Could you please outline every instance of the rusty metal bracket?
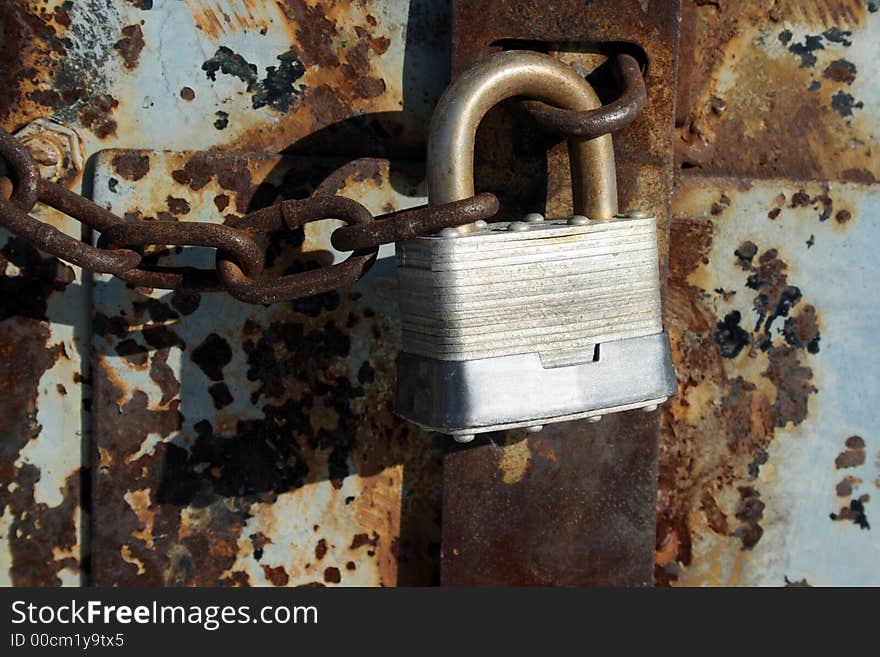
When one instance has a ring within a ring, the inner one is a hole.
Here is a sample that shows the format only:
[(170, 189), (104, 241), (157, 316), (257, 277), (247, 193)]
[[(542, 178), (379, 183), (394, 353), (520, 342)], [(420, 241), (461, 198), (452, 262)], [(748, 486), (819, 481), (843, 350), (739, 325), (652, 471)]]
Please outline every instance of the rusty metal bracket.
[[(643, 586), (652, 584), (655, 537), (659, 414), (636, 411), (611, 416), (596, 424), (579, 421), (553, 425), (537, 435), (497, 434), (484, 443), (449, 453), (444, 460), (442, 531), (442, 582), (447, 585), (572, 585)], [(646, 104), (640, 118), (614, 134), (620, 206), (625, 209), (644, 208), (657, 214), (661, 277), (665, 279), (672, 183), (675, 80), (680, 2), (646, 4), (635, 0), (597, 0), (587, 3), (571, 0), (549, 3), (537, 0), (488, 2), (457, 0), (453, 3), (452, 76), (510, 42), (534, 44), (548, 51), (584, 50), (597, 52), (642, 50), (648, 61), (645, 77)], [(511, 135), (514, 140), (531, 131), (510, 126), (517, 117), (501, 117), (491, 127), (494, 147), (476, 149), (490, 154), (490, 162), (477, 163), (476, 180), (491, 180), (512, 170), (522, 176), (524, 148), (506, 145), (499, 134)], [(520, 184), (524, 195), (512, 206), (540, 207), (544, 200), (535, 191), (554, 196), (551, 186), (536, 189)], [(557, 158), (546, 163), (551, 177), (567, 167)]]

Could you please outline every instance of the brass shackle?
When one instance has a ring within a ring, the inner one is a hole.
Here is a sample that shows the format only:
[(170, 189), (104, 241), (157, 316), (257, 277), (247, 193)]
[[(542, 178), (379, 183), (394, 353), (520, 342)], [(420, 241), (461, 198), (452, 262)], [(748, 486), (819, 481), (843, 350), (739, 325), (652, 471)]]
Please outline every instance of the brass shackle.
[[(481, 119), (497, 103), (514, 96), (526, 96), (569, 110), (588, 110), (600, 107), (601, 103), (592, 86), (571, 67), (548, 55), (529, 51), (504, 51), (482, 60), (463, 72), (443, 93), (434, 111), (429, 132), (427, 166), (429, 203), (441, 204), (468, 198), (474, 195), (473, 157), (476, 132)], [(573, 213), (600, 220), (612, 219), (618, 210), (615, 161), (611, 134), (593, 138), (570, 137), (568, 144), (573, 190)], [(466, 232), (473, 229), (471, 225), (458, 229)]]

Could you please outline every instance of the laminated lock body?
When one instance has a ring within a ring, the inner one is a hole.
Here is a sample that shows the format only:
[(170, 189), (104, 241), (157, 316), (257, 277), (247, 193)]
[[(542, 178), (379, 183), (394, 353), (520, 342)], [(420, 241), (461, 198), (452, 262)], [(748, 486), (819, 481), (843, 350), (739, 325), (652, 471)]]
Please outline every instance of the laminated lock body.
[[(478, 433), (521, 427), (537, 432), (544, 424), (580, 418), (599, 419), (606, 413), (641, 407), (653, 409), (677, 389), (668, 339), (662, 328), (655, 218), (638, 211), (619, 216), (613, 144), (610, 133), (593, 138), (568, 137), (574, 217), (550, 222), (535, 212), (521, 221), (470, 224), (399, 244), (397, 251), (403, 346), (398, 358), (396, 413), (424, 427), (453, 435), (458, 442), (468, 442)], [(591, 110), (601, 105), (593, 88), (573, 69), (548, 55), (525, 51), (506, 51), (490, 56), (462, 73), (444, 93), (433, 112), (428, 144), (428, 190), (430, 203), (444, 203), (474, 196), (473, 151), (476, 129), (488, 109), (507, 98), (526, 95), (571, 110)]]
[(529, 427), (662, 403), (676, 388), (668, 339), (662, 328), (655, 218), (651, 217), (620, 217), (607, 221), (588, 221), (578, 216), (577, 221), (499, 222), (465, 234), (421, 238), (398, 245), (398, 262), (403, 343), (398, 363), (397, 414), (427, 428), (458, 436), (518, 427)]

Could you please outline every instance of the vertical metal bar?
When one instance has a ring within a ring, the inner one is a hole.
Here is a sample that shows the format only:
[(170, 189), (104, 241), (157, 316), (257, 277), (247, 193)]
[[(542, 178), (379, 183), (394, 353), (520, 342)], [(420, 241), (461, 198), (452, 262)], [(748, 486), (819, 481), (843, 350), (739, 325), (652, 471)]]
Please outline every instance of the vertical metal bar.
[[(608, 417), (597, 425), (581, 421), (548, 426), (541, 434), (524, 438), (514, 433), (494, 435), (495, 440), (451, 453), (444, 460), (443, 487), (442, 581), (446, 585), (495, 585), (644, 586), (653, 584), (659, 414), (636, 411)], [(582, 50), (606, 53), (609, 47), (640, 51), (646, 61), (647, 104), (641, 119), (614, 136), (620, 206), (624, 209), (645, 208), (658, 216), (661, 275), (665, 279), (672, 180), (675, 81), (680, 2), (668, 2), (657, 8), (634, 0), (581, 2), (498, 1), (489, 4), (472, 0), (456, 0), (453, 4), (452, 75), (509, 42), (524, 42), (549, 51)], [(487, 142), (478, 142), (476, 188), (496, 182), (498, 171), (523, 169), (502, 161), (514, 151), (521, 157), (522, 148), (509, 149), (496, 136), (496, 153), (479, 153)], [(547, 158), (548, 170), (565, 163)], [(499, 118), (493, 129), (507, 121), (509, 133), (510, 116)], [(543, 203), (544, 199), (531, 197), (528, 202)]]

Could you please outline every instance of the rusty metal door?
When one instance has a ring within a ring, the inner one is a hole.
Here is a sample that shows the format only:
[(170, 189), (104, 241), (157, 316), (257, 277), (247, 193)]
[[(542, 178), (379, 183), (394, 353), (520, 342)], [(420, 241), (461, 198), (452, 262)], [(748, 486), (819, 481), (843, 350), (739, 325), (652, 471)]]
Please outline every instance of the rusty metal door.
[[(880, 11), (871, 0), (682, 3), (680, 25), (668, 2), (622, 1), (615, 16), (587, 11), (587, 3), (561, 2), (530, 15), (527, 3), (432, 2), (428, 0), (107, 2), (21, 1), (2, 4), (0, 126), (24, 138), (65, 185), (130, 218), (224, 222), (276, 200), (326, 192), (354, 198), (376, 213), (424, 203), (424, 145), (430, 113), (452, 72), (494, 48), (523, 45), (551, 52), (589, 72), (600, 68), (606, 53), (595, 42), (636, 44), (648, 57), (649, 118), (616, 136), (623, 199), (649, 199), (669, 227), (666, 324), (673, 341), (681, 392), (659, 414), (607, 419), (601, 428), (568, 427), (525, 441), (500, 438), (497, 445), (459, 451), (392, 415), (392, 390), (398, 337), (393, 261), (386, 247), (368, 278), (340, 291), (262, 309), (218, 294), (184, 294), (140, 289), (68, 265), (3, 232), (0, 334), (0, 583), (19, 585), (428, 585), (445, 583), (672, 584), (876, 584), (880, 542), (871, 526), (872, 491), (880, 485), (880, 453), (870, 411), (880, 389), (871, 342), (877, 261), (871, 247), (880, 195), (876, 182), (880, 90), (869, 74), (880, 43)], [(479, 178), (513, 210), (537, 200), (556, 213), (567, 208), (564, 152), (549, 139), (511, 135), (527, 118), (500, 109), (481, 131)], [(271, 271), (290, 272), (341, 258), (329, 245), (329, 224), (320, 223), (270, 245)], [(59, 213), (40, 208), (40, 218), (77, 237), (80, 226)], [(558, 518), (547, 522), (547, 502), (557, 500)], [(520, 156), (513, 178), (502, 164)]]

